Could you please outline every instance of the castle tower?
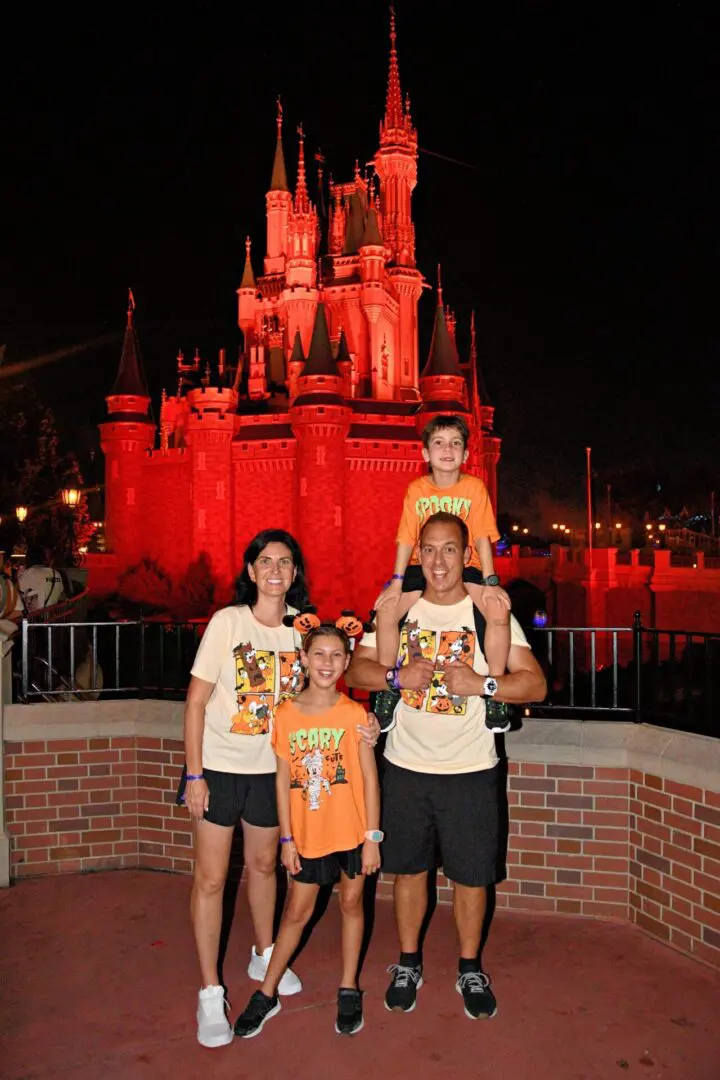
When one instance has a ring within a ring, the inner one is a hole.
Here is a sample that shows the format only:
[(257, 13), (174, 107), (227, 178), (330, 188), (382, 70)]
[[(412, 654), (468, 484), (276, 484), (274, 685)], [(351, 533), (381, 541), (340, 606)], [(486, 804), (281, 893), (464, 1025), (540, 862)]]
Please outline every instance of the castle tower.
[(440, 271), (438, 266), (437, 303), (432, 337), (428, 360), (420, 378), (420, 390), (423, 402), (420, 416), (422, 427), (435, 415), (443, 413), (455, 413), (462, 414), (469, 424), (471, 420), (468, 409), (466, 384), (460, 365), (457, 350), (449, 331), (443, 304)]
[(493, 423), (494, 409), (489, 403), (489, 399), (479, 367), (476, 342), (475, 315), (474, 310), (471, 314), (470, 333), (469, 373), (469, 403), (471, 422), (470, 455), (468, 461), (470, 470), (484, 480), (488, 489), (493, 507), (497, 515), (497, 466), (499, 461), (501, 440), (493, 434)]
[(264, 262), (264, 271), (266, 275), (281, 274), (285, 272), (285, 261), (288, 249), (288, 232), (292, 203), (292, 197), (288, 187), (282, 142), (282, 132), (283, 112), (279, 98), (277, 104), (277, 140), (270, 189), (266, 194), (267, 244), (267, 252)]
[(150, 398), (141, 358), (139, 344), (134, 326), (134, 298), (129, 290), (126, 330), (117, 375), (110, 393), (107, 397), (108, 420), (100, 425), (101, 444), (106, 460), (105, 509), (105, 532), (108, 550), (118, 553), (121, 565), (130, 565), (141, 557), (143, 546), (143, 524), (141, 512), (141, 498), (144, 461), (154, 442), (155, 426), (150, 416)]
[(238, 290), (238, 323), (243, 333), (246, 351), (254, 343), (255, 329), (255, 314), (257, 287), (252, 267), (251, 256), (251, 241), (249, 235), (245, 240), (246, 256), (244, 268), (240, 286)]
[(286, 285), (291, 288), (299, 285), (309, 289), (314, 287), (317, 275), (316, 260), (319, 236), (319, 226), (317, 213), (308, 197), (304, 151), (304, 134), (302, 125), (297, 128), (299, 139), (297, 180), (292, 212), (290, 219), (288, 253), (286, 264)]
[(312, 553), (312, 563), (321, 569), (322, 576), (311, 582), (313, 600), (323, 617), (337, 616), (348, 592), (345, 577), (345, 551), (347, 544), (344, 527), (345, 480), (345, 440), (349, 431), (351, 412), (343, 396), (343, 380), (332, 353), (324, 303), (320, 302), (317, 309), (310, 348), (303, 372), (298, 381), (298, 394), (290, 408), (290, 420), (297, 443), (296, 458), (298, 539), (304, 550)]

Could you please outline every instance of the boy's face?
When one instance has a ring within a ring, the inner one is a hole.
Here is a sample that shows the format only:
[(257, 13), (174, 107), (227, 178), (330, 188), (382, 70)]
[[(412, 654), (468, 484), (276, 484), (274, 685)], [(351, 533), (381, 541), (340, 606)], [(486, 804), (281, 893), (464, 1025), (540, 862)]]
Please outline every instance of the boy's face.
[(429, 463), (433, 473), (449, 473), (458, 472), (467, 459), (468, 451), (464, 444), (463, 437), (457, 429), (449, 427), (437, 429), (430, 438), (428, 448), (423, 447), (422, 453), (425, 462)]

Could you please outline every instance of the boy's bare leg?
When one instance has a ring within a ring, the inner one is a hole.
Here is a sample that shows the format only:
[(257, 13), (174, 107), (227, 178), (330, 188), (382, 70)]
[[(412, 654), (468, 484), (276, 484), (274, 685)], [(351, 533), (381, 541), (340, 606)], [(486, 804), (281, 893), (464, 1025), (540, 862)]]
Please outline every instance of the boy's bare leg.
[(363, 896), (365, 877), (360, 874), (351, 879), (342, 871), (340, 880), (339, 897), (342, 919), (342, 976), (340, 988), (357, 989), (357, 973), (364, 929), (364, 919)]
[(486, 622), (486, 630), (483, 650), (485, 654), (490, 675), (497, 677), (506, 672), (511, 639), (510, 628), (510, 611), (501, 595), (495, 595), (492, 588), (482, 586), (466, 581), (465, 587), (474, 604), (481, 612)]
[(401, 593), (395, 602), (389, 600), (377, 609), (376, 615), (377, 635), (377, 654), (379, 662), (389, 668), (393, 667), (397, 662), (400, 637), (399, 622), (406, 615), (410, 608), (422, 595), (420, 591)]

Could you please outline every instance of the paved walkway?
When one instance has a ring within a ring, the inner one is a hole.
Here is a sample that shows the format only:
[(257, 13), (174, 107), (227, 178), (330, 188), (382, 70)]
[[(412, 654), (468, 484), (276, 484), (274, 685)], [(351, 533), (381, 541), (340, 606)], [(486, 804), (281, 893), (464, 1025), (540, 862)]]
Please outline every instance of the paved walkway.
[[(264, 1080), (387, 1077), (391, 1080), (473, 1077), (483, 1080), (712, 1080), (720, 1079), (720, 974), (659, 945), (628, 926), (562, 917), (498, 913), (484, 957), (499, 1001), (499, 1015), (491, 1021), (468, 1021), (454, 990), (455, 940), (450, 909), (436, 909), (425, 946), (426, 981), (413, 1014), (388, 1014), (382, 1004), (387, 964), (397, 959), (391, 904), (379, 900), (364, 978), (366, 1026), (357, 1038), (343, 1040), (333, 1032), (340, 915), (334, 898), (295, 967), (306, 987), (258, 1037), (214, 1051), (202, 1050), (195, 1041), (194, 1017), (197, 974), (187, 914), (189, 879), (156, 873), (129, 871), (23, 882), (0, 893), (0, 1075), (3, 1079), (150, 1080)], [(225, 971), (235, 1016), (253, 990), (245, 971), (250, 941), (245, 900), (241, 893)]]

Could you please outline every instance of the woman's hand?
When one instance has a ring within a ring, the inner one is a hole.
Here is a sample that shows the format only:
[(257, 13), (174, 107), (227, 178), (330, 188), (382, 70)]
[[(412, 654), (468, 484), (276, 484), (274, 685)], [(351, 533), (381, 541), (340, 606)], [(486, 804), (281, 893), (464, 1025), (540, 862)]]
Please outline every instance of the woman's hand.
[(362, 853), (362, 871), (363, 875), (370, 875), (375, 873), (380, 869), (381, 863), (379, 844), (369, 840), (365, 840), (363, 844)]
[(205, 812), (209, 807), (209, 792), (207, 784), (204, 779), (187, 781), (184, 796), (184, 803), (192, 818), (198, 820), (202, 820)]
[(381, 731), (380, 726), (374, 713), (368, 713), (368, 725), (357, 725), (357, 730), (362, 740), (370, 747), (374, 748), (379, 738)]
[(290, 841), (285, 843), (281, 844), (281, 861), (284, 868), (292, 875), (299, 873), (302, 868), (300, 857), (294, 842)]

